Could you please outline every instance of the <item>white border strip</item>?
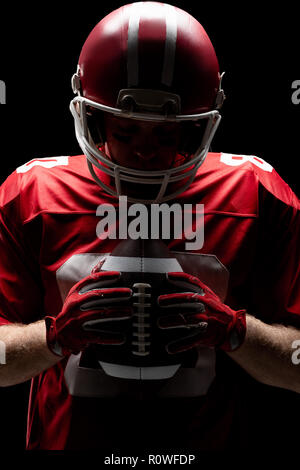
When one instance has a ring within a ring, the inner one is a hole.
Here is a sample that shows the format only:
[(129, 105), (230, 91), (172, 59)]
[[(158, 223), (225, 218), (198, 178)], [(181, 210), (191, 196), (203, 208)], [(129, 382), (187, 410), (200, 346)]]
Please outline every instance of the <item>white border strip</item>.
[(174, 258), (150, 258), (134, 257), (130, 257), (108, 256), (105, 261), (100, 270), (109, 271), (134, 272), (157, 273), (178, 272), (182, 272), (182, 269), (178, 261)]

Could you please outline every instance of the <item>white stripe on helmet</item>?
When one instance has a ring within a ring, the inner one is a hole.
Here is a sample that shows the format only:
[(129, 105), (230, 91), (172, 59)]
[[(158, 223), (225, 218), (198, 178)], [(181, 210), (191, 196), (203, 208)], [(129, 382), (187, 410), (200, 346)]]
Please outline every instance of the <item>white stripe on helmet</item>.
[[(128, 87), (134, 86), (138, 86), (139, 82), (139, 58), (138, 54), (140, 18), (143, 8), (145, 11), (146, 6), (145, 2), (132, 3), (131, 12), (129, 19), (127, 45), (127, 69)], [(166, 34), (163, 63), (161, 77), (161, 83), (168, 86), (172, 84), (174, 72), (175, 59), (177, 35), (177, 24), (175, 8), (171, 5), (163, 4), (165, 16), (166, 30)], [(152, 5), (147, 4), (147, 8), (153, 8), (155, 7)], [(154, 8), (161, 8), (161, 5), (158, 5)]]

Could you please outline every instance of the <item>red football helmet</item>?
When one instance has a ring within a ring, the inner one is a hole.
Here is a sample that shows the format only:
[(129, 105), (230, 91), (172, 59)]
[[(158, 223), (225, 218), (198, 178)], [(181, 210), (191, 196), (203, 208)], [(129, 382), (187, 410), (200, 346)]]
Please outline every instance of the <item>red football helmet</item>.
[[(124, 193), (124, 185), (142, 185), (145, 194), (145, 184), (157, 187), (156, 195), (148, 199), (127, 198), (132, 201), (146, 202), (162, 202), (174, 198), (191, 184), (199, 167), (204, 160), (221, 118), (219, 111), (224, 99), (218, 62), (212, 43), (200, 23), (188, 13), (174, 6), (155, 2), (139, 2), (123, 6), (107, 15), (94, 27), (84, 44), (79, 59), (77, 71), (72, 78), (72, 87), (77, 96), (71, 101), (70, 108), (74, 118), (76, 135), (79, 144), (87, 158), (89, 168), (96, 182), (110, 194), (117, 196)], [(98, 125), (96, 134), (94, 124), (96, 115), (99, 123), (99, 112), (142, 121), (165, 122), (180, 122), (182, 126), (189, 127), (193, 143), (178, 151), (181, 157), (170, 169), (148, 171), (122, 166), (112, 160), (105, 151), (105, 132)], [(101, 172), (109, 176), (113, 184), (106, 184), (107, 179), (100, 176)]]

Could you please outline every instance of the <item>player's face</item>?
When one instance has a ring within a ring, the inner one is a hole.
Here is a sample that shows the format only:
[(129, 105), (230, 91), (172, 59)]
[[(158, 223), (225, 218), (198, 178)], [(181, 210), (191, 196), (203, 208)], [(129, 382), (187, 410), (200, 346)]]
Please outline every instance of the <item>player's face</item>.
[(107, 148), (106, 150), (113, 161), (122, 166), (144, 170), (164, 170), (172, 167), (175, 160), (181, 135), (179, 123), (158, 123), (134, 120), (126, 118), (121, 118), (106, 114), (104, 119), (106, 136)]

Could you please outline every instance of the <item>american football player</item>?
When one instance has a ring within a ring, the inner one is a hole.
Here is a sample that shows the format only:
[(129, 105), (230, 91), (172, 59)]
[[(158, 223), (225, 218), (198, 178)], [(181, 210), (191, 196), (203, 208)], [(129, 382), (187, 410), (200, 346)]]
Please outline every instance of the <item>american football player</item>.
[[(268, 397), (279, 389), (295, 394), (300, 393), (300, 369), (292, 361), (293, 345), (300, 337), (299, 200), (271, 165), (258, 156), (210, 152), (210, 146), (221, 119), (220, 111), (225, 97), (216, 53), (207, 34), (199, 22), (187, 12), (171, 5), (154, 2), (136, 2), (112, 11), (95, 26), (84, 43), (72, 81), (75, 96), (70, 106), (82, 155), (36, 158), (17, 168), (2, 185), (0, 196), (1, 222), (0, 339), (6, 347), (6, 362), (0, 366), (0, 386), (8, 386), (32, 379), (27, 428), (27, 449), (69, 450), (128, 446), (135, 448), (145, 446), (195, 448), (200, 450), (245, 448), (251, 440), (251, 424), (260, 417), (260, 432), (269, 432), (262, 406), (257, 409), (253, 404), (267, 390)], [(132, 289), (119, 283), (122, 272), (95, 270), (100, 260), (117, 246), (118, 239), (96, 236), (97, 207), (110, 203), (118, 212), (119, 196), (127, 195), (130, 204), (139, 203), (146, 205), (179, 203), (182, 207), (204, 204), (204, 245), (199, 251), (186, 253), (183, 238), (170, 238), (167, 245), (183, 262), (184, 270), (166, 272), (166, 282), (171, 288), (157, 297), (160, 314), (156, 327), (165, 333), (165, 349), (170, 357), (183, 352), (193, 352), (184, 372), (166, 380), (133, 381), (109, 376), (96, 364), (96, 394), (88, 385), (94, 380), (93, 357), (82, 354), (96, 345), (108, 346), (116, 350), (127, 341), (126, 333), (132, 317)], [(200, 275), (201, 269), (208, 273), (206, 283)], [(221, 286), (224, 296), (217, 295)]]

